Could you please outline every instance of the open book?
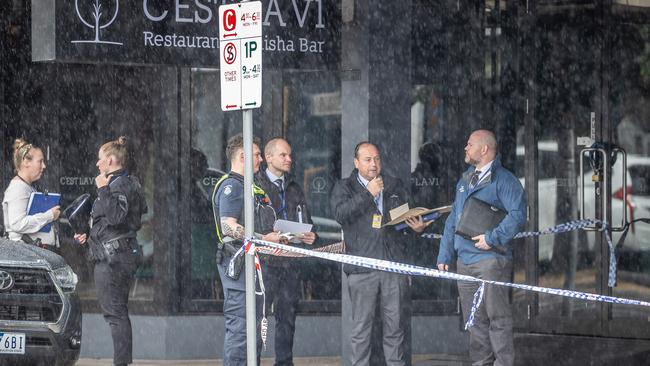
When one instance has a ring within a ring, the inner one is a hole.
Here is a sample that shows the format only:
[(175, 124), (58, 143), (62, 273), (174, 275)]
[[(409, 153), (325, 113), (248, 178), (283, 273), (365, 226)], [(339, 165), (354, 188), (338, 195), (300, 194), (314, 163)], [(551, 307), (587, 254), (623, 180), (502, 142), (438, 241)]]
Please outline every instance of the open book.
[(409, 208), (408, 204), (404, 204), (394, 209), (390, 210), (389, 214), (390, 214), (391, 221), (383, 225), (384, 227), (387, 226), (397, 225), (404, 222), (407, 219), (412, 217), (423, 216), (424, 221), (429, 221), (438, 218), (441, 214), (446, 213), (451, 211), (451, 205), (430, 209), (422, 207), (418, 207), (410, 209)]

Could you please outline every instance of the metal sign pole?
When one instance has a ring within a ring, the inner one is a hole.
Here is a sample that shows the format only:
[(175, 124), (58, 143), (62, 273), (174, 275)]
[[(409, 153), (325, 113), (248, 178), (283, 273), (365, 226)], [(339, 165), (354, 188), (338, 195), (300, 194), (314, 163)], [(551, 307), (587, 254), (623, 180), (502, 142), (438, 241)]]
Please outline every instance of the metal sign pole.
[[(246, 238), (252, 238), (254, 234), (253, 179), (253, 125), (252, 110), (243, 110), (243, 127), (244, 149), (245, 163), (244, 186), (244, 204), (245, 234)], [(247, 366), (257, 366), (257, 349), (256, 328), (257, 320), (256, 316), (255, 281), (254, 255), (245, 255), (246, 297), (246, 323), (247, 345)]]
[[(251, 108), (259, 108), (262, 101), (262, 6), (261, 1), (242, 0), (241, 3), (219, 5), (220, 76), (221, 82), (221, 107), (223, 111), (242, 109), (244, 162), (244, 233), (246, 238), (254, 238), (254, 197), (253, 188), (254, 180), (253, 169), (255, 156), (253, 154), (253, 118)], [(247, 366), (257, 366), (257, 316), (256, 305), (254, 252), (245, 255), (245, 266)]]

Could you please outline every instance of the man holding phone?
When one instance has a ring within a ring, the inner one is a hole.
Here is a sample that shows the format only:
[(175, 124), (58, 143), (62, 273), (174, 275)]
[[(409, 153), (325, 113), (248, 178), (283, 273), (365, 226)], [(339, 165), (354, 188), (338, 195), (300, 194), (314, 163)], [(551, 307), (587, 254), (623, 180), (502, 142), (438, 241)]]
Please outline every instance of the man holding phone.
[[(364, 140), (355, 147), (354, 160), (355, 167), (350, 176), (338, 182), (332, 192), (331, 205), (336, 221), (340, 223), (344, 232), (347, 254), (370, 258), (401, 262), (406, 258), (406, 247), (414, 237), (392, 227), (382, 226), (389, 221), (389, 211), (410, 201), (407, 187), (401, 180), (387, 175), (381, 176), (381, 160), (378, 146)], [(375, 309), (379, 301), (383, 327), (383, 344), (385, 360), (388, 366), (402, 366), (406, 364), (404, 345), (405, 335), (402, 308), (410, 299), (410, 287), (408, 276), (349, 265), (342, 265), (348, 283), (351, 314), (342, 313), (345, 321), (351, 323), (350, 342), (350, 356), (344, 360), (344, 365), (370, 365), (370, 342)], [(415, 233), (421, 233), (430, 223), (424, 223), (421, 217), (407, 219), (407, 224)]]

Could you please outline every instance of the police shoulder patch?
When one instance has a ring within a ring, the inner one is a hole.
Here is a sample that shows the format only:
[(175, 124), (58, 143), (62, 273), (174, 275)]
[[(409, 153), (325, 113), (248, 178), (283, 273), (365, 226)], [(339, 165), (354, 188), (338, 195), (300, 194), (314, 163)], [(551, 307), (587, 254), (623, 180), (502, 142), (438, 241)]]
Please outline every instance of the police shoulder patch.
[(224, 187), (224, 191), (223, 191), (225, 195), (230, 195), (232, 191), (232, 186), (230, 185), (228, 185)]

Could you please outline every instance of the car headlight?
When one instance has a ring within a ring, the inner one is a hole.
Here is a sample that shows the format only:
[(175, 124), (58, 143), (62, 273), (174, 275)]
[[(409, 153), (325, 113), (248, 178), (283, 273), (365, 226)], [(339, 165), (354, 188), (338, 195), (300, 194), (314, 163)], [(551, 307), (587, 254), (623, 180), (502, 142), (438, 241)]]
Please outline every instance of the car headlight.
[(78, 280), (77, 275), (73, 271), (70, 266), (66, 265), (66, 266), (53, 270), (53, 273), (58, 285), (65, 291), (74, 291), (76, 287)]

